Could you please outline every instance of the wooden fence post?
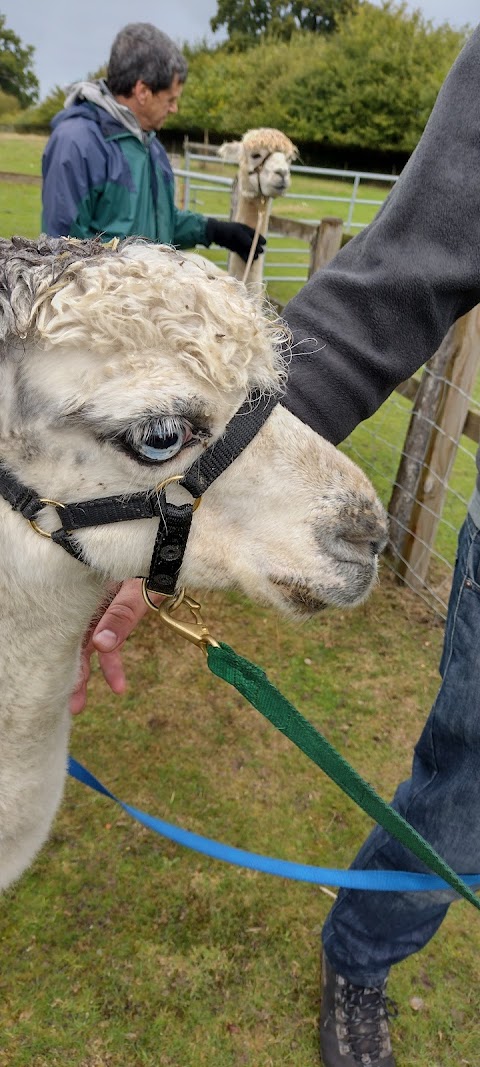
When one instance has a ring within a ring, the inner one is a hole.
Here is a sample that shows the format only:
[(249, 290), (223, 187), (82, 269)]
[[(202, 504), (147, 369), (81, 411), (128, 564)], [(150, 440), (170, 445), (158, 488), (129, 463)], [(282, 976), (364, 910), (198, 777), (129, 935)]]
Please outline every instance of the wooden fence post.
[(316, 228), (311, 240), (309, 269), (308, 274), (308, 279), (318, 270), (325, 266), (334, 256), (340, 249), (342, 240), (343, 220), (339, 218), (326, 216), (321, 220), (320, 225)]
[(476, 307), (452, 326), (438, 350), (426, 366), (413, 409), (401, 460), (388, 510), (390, 518), (390, 547), (398, 576), (407, 578), (411, 588), (420, 589), (425, 584), (436, 532), (441, 516), (450, 473), (467, 417), (470, 395), (478, 368), (480, 356), (480, 307)]

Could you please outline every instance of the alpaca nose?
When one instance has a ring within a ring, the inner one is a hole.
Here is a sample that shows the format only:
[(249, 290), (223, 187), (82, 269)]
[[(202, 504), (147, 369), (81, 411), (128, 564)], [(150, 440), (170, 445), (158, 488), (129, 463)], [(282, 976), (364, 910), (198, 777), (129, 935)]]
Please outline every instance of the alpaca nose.
[[(371, 557), (379, 555), (387, 544), (388, 527), (386, 514), (380, 506), (374, 506), (368, 501), (360, 501), (356, 506), (351, 504), (341, 508), (335, 519), (329, 526), (329, 532), (336, 546), (335, 553), (343, 554), (346, 547), (358, 551)], [(316, 533), (318, 541), (323, 542), (326, 531), (318, 524)]]
[(377, 556), (385, 549), (387, 542), (387, 535), (386, 524), (379, 522), (374, 535), (372, 536), (373, 531), (367, 529), (363, 530), (355, 530), (343, 532), (341, 536), (342, 541), (359, 549), (365, 549), (373, 556)]

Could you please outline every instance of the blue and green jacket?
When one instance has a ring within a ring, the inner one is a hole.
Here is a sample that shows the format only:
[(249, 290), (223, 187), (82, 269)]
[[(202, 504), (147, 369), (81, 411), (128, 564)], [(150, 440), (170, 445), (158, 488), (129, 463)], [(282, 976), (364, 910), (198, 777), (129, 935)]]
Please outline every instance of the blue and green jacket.
[(43, 179), (43, 195), (42, 230), (52, 236), (69, 236), (87, 238), (100, 234), (106, 241), (114, 237), (139, 236), (157, 242), (188, 248), (200, 244), (209, 245), (206, 235), (206, 216), (177, 209), (174, 202), (174, 176), (166, 152), (154, 134), (147, 135), (144, 142), (104, 109), (90, 101), (80, 100), (56, 115), (52, 123), (52, 133), (45, 150), (42, 163)]

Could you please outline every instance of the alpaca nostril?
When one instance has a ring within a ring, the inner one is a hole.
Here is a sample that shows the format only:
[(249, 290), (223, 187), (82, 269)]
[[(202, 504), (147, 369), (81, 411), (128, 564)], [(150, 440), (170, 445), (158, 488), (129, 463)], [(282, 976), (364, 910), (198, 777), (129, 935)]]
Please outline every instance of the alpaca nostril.
[(360, 498), (358, 502), (350, 500), (337, 511), (332, 507), (327, 525), (324, 520), (315, 523), (315, 533), (317, 541), (322, 549), (330, 547), (335, 558), (350, 559), (354, 562), (365, 563), (380, 554), (386, 546), (388, 533), (387, 519), (382, 509), (373, 505), (369, 499)]
[(378, 557), (386, 547), (387, 539), (381, 532), (376, 536), (372, 537), (359, 532), (355, 533), (349, 531), (336, 538), (340, 545), (349, 546), (355, 550), (359, 551), (363, 554), (367, 553), (369, 557)]
[(385, 539), (374, 540), (362, 537), (347, 536), (342, 539), (347, 545), (351, 545), (356, 549), (367, 551), (369, 555), (376, 557), (379, 556), (385, 547)]

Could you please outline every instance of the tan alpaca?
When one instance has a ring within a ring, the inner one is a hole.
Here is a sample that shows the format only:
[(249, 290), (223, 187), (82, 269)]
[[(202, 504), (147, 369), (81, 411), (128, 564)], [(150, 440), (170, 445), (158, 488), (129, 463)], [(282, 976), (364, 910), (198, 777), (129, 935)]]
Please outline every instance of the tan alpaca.
[[(290, 185), (290, 168), (298, 153), (295, 145), (279, 130), (269, 127), (247, 130), (241, 141), (227, 142), (220, 147), (218, 154), (224, 161), (238, 163), (238, 173), (232, 195), (232, 220), (249, 224), (255, 231), (260, 221), (259, 232), (266, 237), (271, 209), (271, 199), (284, 195)], [(263, 261), (261, 256), (250, 265), (247, 283), (249, 290), (258, 296), (262, 293)], [(231, 252), (228, 262), (228, 273), (240, 280), (244, 278), (245, 264), (237, 254)]]

